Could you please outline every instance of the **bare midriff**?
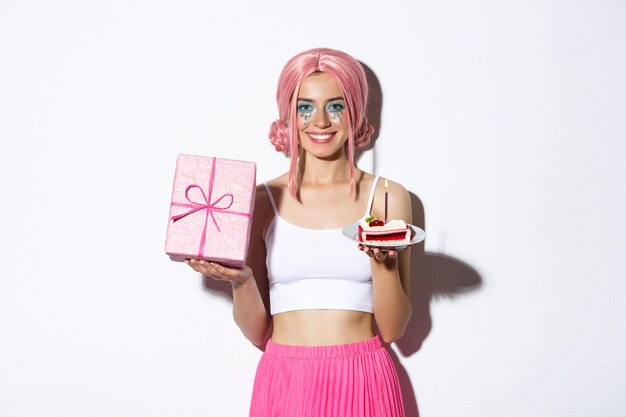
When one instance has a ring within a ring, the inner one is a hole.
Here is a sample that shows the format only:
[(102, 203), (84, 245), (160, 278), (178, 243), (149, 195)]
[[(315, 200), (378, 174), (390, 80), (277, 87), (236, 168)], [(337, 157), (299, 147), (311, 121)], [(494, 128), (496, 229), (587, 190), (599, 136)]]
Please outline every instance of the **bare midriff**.
[(347, 310), (296, 310), (273, 315), (273, 333), (271, 338), (272, 342), (288, 345), (311, 346), (323, 346), (358, 342), (370, 339), (375, 335), (372, 329), (372, 313)]

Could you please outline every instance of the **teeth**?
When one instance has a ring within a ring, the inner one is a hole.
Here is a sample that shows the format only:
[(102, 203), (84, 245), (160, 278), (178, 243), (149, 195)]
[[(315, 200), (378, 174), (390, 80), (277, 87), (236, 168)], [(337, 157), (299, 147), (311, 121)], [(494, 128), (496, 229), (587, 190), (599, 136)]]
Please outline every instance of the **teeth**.
[(332, 137), (332, 134), (317, 135), (311, 134), (310, 135), (311, 137), (316, 140), (326, 140)]

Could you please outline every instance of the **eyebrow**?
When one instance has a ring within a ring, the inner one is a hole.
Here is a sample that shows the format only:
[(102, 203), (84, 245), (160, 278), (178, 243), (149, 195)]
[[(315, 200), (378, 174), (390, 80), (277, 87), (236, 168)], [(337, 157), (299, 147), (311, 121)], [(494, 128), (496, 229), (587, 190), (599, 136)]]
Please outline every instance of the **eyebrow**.
[[(327, 102), (338, 101), (336, 100), (341, 100), (345, 101), (345, 99), (341, 96), (337, 96), (339, 97), (334, 97), (327, 100)], [(314, 100), (306, 98), (300, 98), (296, 99), (299, 101), (303, 101), (311, 103), (315, 102), (314, 101)]]

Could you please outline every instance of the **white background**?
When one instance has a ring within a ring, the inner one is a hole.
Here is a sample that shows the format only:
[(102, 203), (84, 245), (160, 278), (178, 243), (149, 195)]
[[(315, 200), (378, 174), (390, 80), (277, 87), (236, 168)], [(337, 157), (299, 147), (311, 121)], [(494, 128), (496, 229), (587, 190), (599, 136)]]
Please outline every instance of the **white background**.
[(247, 342), (232, 320), (228, 288), (213, 285), (183, 264), (170, 262), (163, 249), (174, 163), (179, 152), (255, 160), (260, 182), (286, 171), (288, 162), (265, 139), (271, 122), (277, 117), (274, 95), (279, 72), (289, 57), (310, 47), (325, 46), (347, 51), (370, 68), (379, 97), (377, 147), (362, 157), (360, 165), (404, 184), (413, 195), (416, 221), (426, 228), (428, 239), (413, 257), (413, 319), (404, 339), (391, 347), (399, 365), (408, 417), (622, 416), (626, 415), (626, 330), (625, 326), (626, 170), (626, 3), (617, 0), (541, 1), (333, 2), (177, 1), (0, 1), (0, 211), (0, 417), (245, 416), (259, 351)]

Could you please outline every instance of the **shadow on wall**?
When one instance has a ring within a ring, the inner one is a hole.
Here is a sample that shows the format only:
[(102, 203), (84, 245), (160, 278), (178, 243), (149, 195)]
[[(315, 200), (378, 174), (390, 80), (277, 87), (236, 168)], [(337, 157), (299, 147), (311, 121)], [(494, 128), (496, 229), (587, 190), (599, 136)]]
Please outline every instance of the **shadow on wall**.
[[(411, 280), (410, 295), (413, 312), (404, 337), (396, 343), (400, 351), (405, 356), (410, 356), (421, 348), (432, 327), (432, 320), (430, 314), (430, 304), (432, 299), (437, 297), (452, 298), (465, 293), (476, 290), (482, 285), (482, 279), (475, 269), (460, 260), (441, 254), (426, 252), (423, 242), (412, 248), (411, 259)], [(426, 231), (423, 205), (417, 196), (410, 192), (413, 214), (413, 223)]]
[[(412, 310), (412, 316), (403, 337), (395, 343), (402, 356), (408, 357), (419, 351), (423, 343), (428, 336), (433, 326), (430, 310), (431, 301), (438, 297), (452, 298), (465, 293), (479, 289), (482, 284), (482, 279), (475, 269), (461, 261), (445, 255), (426, 252), (423, 242), (411, 248), (411, 266), (410, 295)], [(389, 349), (397, 370), (403, 395), (406, 417), (419, 417), (418, 404), (415, 390), (407, 372), (394, 351)], [(428, 232), (425, 226), (424, 206), (415, 194), (410, 193), (413, 216), (413, 224)]]
[[(411, 262), (410, 295), (412, 310), (412, 316), (404, 336), (395, 343), (402, 356), (408, 357), (419, 351), (423, 343), (428, 336), (433, 326), (430, 310), (431, 299), (438, 297), (453, 298), (464, 293), (476, 290), (482, 285), (482, 280), (476, 270), (466, 263), (445, 255), (425, 252), (423, 242), (411, 248)], [(369, 88), (367, 116), (375, 130), (371, 142), (365, 150), (373, 148), (381, 128), (382, 92), (377, 76), (363, 63)], [(416, 395), (407, 371), (401, 363), (394, 350), (388, 349), (396, 367), (403, 395), (406, 417), (419, 417), (419, 413)], [(230, 283), (204, 277), (203, 286), (208, 292), (232, 302), (232, 291)], [(413, 224), (428, 232), (425, 226), (425, 217), (423, 204), (415, 194), (410, 193), (412, 206)], [(373, 168), (376, 173), (376, 162), (374, 152)]]
[[(366, 117), (372, 126), (374, 130), (369, 143), (365, 148), (357, 149), (356, 156), (356, 161), (358, 166), (358, 161), (363, 152), (368, 150), (372, 150), (379, 136), (380, 128), (381, 130), (382, 98), (382, 90), (378, 79), (371, 69), (365, 64), (361, 63), (365, 73), (368, 86), (368, 101), (366, 111)], [(376, 174), (376, 153), (372, 151), (372, 172)]]

